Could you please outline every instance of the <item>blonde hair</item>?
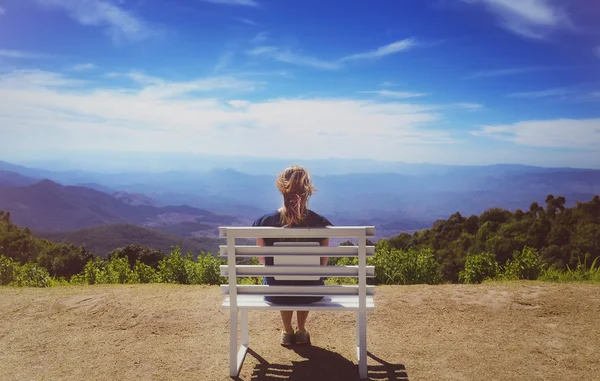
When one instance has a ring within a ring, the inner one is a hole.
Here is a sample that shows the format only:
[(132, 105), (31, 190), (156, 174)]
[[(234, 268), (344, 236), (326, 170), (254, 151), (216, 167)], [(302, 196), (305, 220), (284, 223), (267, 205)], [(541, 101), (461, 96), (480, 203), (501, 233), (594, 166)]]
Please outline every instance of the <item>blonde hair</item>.
[(295, 165), (286, 169), (278, 175), (276, 182), (276, 186), (282, 194), (284, 199), (283, 207), (280, 212), (281, 220), (284, 226), (290, 226), (297, 225), (303, 222), (307, 216), (308, 208), (308, 200), (312, 194), (316, 193), (316, 188), (311, 184), (311, 180), (309, 172), (301, 166)]

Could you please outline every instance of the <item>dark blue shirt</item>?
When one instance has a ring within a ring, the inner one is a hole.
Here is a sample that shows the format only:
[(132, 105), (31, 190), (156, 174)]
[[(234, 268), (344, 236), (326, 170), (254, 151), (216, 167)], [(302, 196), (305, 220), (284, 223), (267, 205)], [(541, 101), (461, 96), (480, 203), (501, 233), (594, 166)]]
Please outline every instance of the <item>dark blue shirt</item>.
[[(333, 226), (333, 224), (325, 217), (309, 209), (307, 216), (301, 225), (297, 225), (296, 227), (322, 227)], [(269, 213), (262, 216), (255, 221), (252, 226), (260, 226), (283, 227), (284, 225), (281, 219), (280, 211), (275, 211), (270, 213)], [(277, 239), (273, 238), (265, 238), (264, 241), (266, 246), (273, 246), (273, 242), (317, 242), (321, 243), (325, 238), (281, 238)], [(267, 257), (265, 265), (273, 265), (273, 257)]]

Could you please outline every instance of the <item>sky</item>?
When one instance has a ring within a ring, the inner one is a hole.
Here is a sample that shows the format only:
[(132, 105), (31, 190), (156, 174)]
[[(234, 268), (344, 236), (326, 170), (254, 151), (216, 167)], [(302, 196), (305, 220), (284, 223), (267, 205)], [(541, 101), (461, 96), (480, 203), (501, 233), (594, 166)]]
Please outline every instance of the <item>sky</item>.
[(83, 158), (88, 154), (184, 153), (275, 158), (343, 158), (472, 165), (501, 163), (600, 168), (600, 2), (593, 0), (375, 0), (367, 1), (273, 0), (0, 0), (0, 160), (23, 162), (29, 159)]

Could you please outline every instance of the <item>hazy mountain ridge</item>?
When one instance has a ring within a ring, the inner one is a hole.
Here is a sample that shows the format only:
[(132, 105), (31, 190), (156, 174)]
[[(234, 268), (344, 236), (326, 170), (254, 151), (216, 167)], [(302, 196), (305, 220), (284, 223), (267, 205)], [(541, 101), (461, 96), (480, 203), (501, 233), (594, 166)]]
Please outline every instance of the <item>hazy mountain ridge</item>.
[(132, 244), (146, 246), (169, 253), (171, 246), (179, 246), (183, 253), (192, 252), (196, 256), (202, 251), (217, 254), (219, 245), (218, 239), (206, 237), (190, 239), (129, 224), (108, 224), (67, 232), (33, 232), (35, 236), (55, 242), (61, 242), (72, 243), (77, 246), (84, 246), (94, 254), (103, 257), (118, 248)]
[(175, 225), (182, 222), (202, 222), (204, 226), (211, 226), (215, 236), (218, 225), (236, 223), (236, 217), (218, 215), (208, 211), (184, 205), (159, 207), (148, 205), (130, 205), (110, 195), (89, 188), (73, 186), (62, 186), (50, 180), (43, 180), (30, 186), (0, 189), (0, 209), (12, 212), (16, 223), (21, 225), (28, 226), (32, 229), (46, 231), (66, 231), (113, 223), (126, 223), (147, 226)]
[[(314, 183), (318, 190), (309, 203), (312, 209), (327, 216), (335, 225), (367, 224), (378, 226), (382, 237), (398, 234), (398, 229), (410, 231), (428, 227), (435, 221), (458, 211), (465, 215), (478, 214), (491, 207), (499, 207), (512, 210), (528, 208), (532, 201), (542, 203), (548, 193), (566, 196), (568, 205), (589, 199), (600, 192), (600, 170), (561, 168), (546, 168), (522, 165), (453, 166), (395, 163), (403, 172), (393, 172), (394, 165), (387, 163), (378, 172), (325, 175), (315, 174), (311, 167)], [(101, 174), (78, 171), (52, 172), (25, 168), (8, 164), (9, 169), (21, 171), (25, 174), (51, 174), (55, 180), (86, 182), (127, 194), (141, 194), (161, 205), (176, 205), (185, 204), (218, 214), (235, 215), (239, 224), (249, 224), (260, 215), (278, 208), (281, 204), (281, 196), (275, 186), (276, 171), (269, 175), (252, 175), (232, 169), (215, 169), (204, 172), (171, 171), (158, 173), (129, 173)], [(189, 218), (190, 211), (173, 210), (168, 207), (153, 216), (153, 220), (134, 218), (123, 220), (107, 218), (105, 222), (128, 222), (150, 226), (155, 229), (186, 235), (203, 235), (204, 220), (195, 221)], [(233, 222), (218, 219), (223, 224)], [(350, 169), (358, 171), (361, 167), (356, 166)], [(0, 162), (0, 168), (8, 165)]]

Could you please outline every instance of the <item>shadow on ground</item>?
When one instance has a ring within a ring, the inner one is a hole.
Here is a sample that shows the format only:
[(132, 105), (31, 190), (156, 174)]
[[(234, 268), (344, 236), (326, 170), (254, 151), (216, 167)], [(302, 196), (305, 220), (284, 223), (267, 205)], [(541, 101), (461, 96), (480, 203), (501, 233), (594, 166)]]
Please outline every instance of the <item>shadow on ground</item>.
[[(303, 346), (292, 349), (306, 360), (300, 361), (293, 361), (292, 365), (272, 364), (252, 350), (248, 349), (248, 354), (256, 358), (259, 363), (255, 366), (251, 379), (255, 381), (310, 380), (338, 380), (348, 381), (359, 380), (357, 365), (337, 353), (315, 346)], [(391, 364), (369, 353), (368, 357), (380, 364), (368, 366), (368, 380), (385, 381), (408, 381), (405, 365), (399, 364)]]

